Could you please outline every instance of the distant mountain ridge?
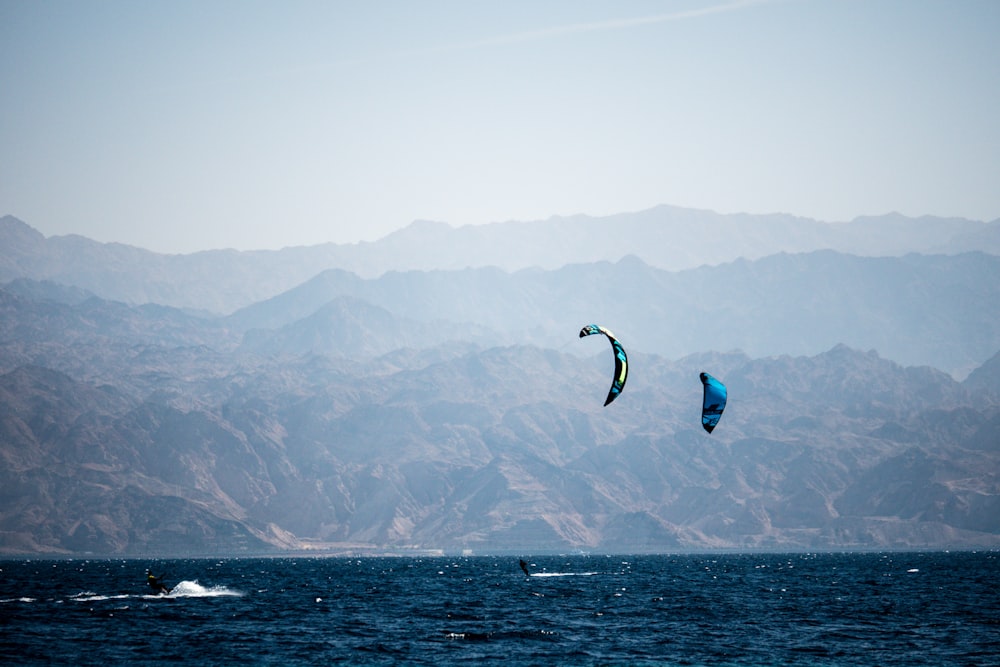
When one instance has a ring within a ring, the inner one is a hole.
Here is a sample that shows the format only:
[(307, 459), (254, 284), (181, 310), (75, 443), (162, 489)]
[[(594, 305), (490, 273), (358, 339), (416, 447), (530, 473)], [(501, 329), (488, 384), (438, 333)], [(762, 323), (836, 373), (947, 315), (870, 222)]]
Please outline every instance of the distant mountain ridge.
[[(572, 265), (554, 271), (527, 270), (509, 274), (494, 268), (425, 272), (391, 272), (370, 281), (339, 270), (325, 272), (287, 292), (238, 311), (224, 320), (235, 330), (289, 328), (333, 299), (346, 296), (367, 302), (410, 320), (480, 326), (480, 341), (503, 345), (524, 342), (560, 348), (572, 340), (581, 325), (594, 321), (608, 324), (632, 348), (676, 358), (705, 350), (741, 350), (753, 356), (784, 354), (811, 355), (842, 343), (861, 349), (873, 349), (903, 364), (932, 365), (963, 376), (1000, 350), (1000, 316), (986, 305), (1000, 303), (1000, 257), (975, 253), (954, 256), (856, 257), (824, 250), (802, 255), (783, 255), (677, 272), (659, 270), (632, 256), (615, 263)], [(275, 337), (269, 350), (304, 353), (305, 348), (282, 346)], [(440, 337), (457, 335), (442, 324)]]
[[(151, 304), (130, 310), (125, 304), (106, 302), (78, 289), (20, 279), (0, 289), (0, 306), (6, 298), (10, 324), (18, 323), (22, 334), (43, 338), (58, 327), (99, 328), (125, 335), (131, 330), (141, 340), (166, 339), (176, 331), (175, 343), (242, 349), (247, 353), (291, 355), (316, 354), (364, 358), (381, 355), (402, 347), (423, 348), (429, 343), (464, 341), (486, 346), (526, 343), (570, 351), (588, 349), (574, 342), (579, 327), (590, 322), (606, 323), (632, 349), (677, 358), (707, 350), (740, 350), (752, 356), (817, 354), (841, 342), (857, 349), (875, 349), (885, 357), (906, 365), (931, 365), (962, 378), (1000, 350), (1000, 316), (988, 304), (1000, 303), (1000, 257), (975, 253), (952, 256), (909, 256), (898, 258), (863, 258), (824, 251), (802, 255), (783, 255), (679, 272), (658, 270), (633, 257), (618, 262), (568, 266), (555, 271), (527, 270), (510, 274), (494, 268), (425, 272), (389, 272), (374, 280), (338, 270), (327, 271), (286, 292), (223, 317), (198, 315)], [(66, 324), (30, 309), (20, 316), (15, 306), (40, 300), (51, 310), (57, 302), (71, 307)], [(10, 301), (18, 294), (27, 301)]]
[(13, 216), (0, 217), (0, 283), (22, 277), (52, 281), (85, 289), (105, 298), (136, 304), (151, 302), (224, 314), (290, 289), (327, 269), (342, 269), (370, 279), (393, 270), (455, 270), (494, 266), (510, 272), (532, 267), (555, 269), (566, 265), (601, 261), (616, 262), (630, 254), (657, 268), (674, 271), (730, 262), (740, 258), (755, 259), (781, 252), (800, 253), (824, 249), (863, 256), (901, 256), (909, 253), (952, 254), (974, 251), (1000, 255), (1000, 220), (987, 223), (955, 218), (907, 218), (898, 214), (861, 218), (849, 223), (826, 223), (785, 215), (718, 214), (708, 211), (662, 206), (647, 210), (602, 217), (577, 216), (530, 222), (510, 222), (453, 228), (443, 223), (417, 222), (378, 241), (343, 245), (325, 244), (272, 251), (213, 250), (185, 255), (164, 255), (116, 243), (100, 243), (75, 235), (47, 238)]

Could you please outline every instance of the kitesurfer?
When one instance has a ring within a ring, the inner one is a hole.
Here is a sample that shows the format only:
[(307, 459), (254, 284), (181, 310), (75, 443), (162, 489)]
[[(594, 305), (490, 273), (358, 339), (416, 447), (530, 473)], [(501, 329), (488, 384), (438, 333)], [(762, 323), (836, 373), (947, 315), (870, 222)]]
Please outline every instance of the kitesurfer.
[(147, 583), (156, 593), (167, 594), (169, 593), (169, 589), (163, 582), (161, 577), (157, 577), (151, 572), (153, 571), (146, 569), (147, 579)]

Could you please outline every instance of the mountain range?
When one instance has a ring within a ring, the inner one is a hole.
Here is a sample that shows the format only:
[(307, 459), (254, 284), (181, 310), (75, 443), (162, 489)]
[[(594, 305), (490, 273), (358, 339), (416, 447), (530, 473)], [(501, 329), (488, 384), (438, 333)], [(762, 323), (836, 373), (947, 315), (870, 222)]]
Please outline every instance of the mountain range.
[(165, 255), (115, 243), (99, 243), (77, 235), (47, 237), (12, 215), (0, 219), (0, 283), (23, 277), (78, 286), (105, 298), (134, 304), (153, 303), (226, 314), (291, 289), (327, 269), (341, 269), (365, 278), (376, 278), (389, 271), (424, 271), (495, 267), (507, 272), (534, 268), (548, 270), (579, 263), (616, 262), (632, 254), (656, 269), (678, 271), (783, 253), (798, 254), (824, 249), (864, 257), (901, 257), (909, 253), (951, 255), (977, 251), (1000, 256), (1000, 219), (987, 223), (957, 218), (910, 218), (897, 214), (860, 218), (848, 223), (828, 223), (787, 215), (722, 215), (709, 211), (660, 206), (648, 210), (602, 217), (576, 216), (529, 222), (510, 222), (453, 228), (444, 223), (418, 221), (377, 241), (352, 244), (326, 244), (257, 251), (213, 250), (184, 255)]
[[(997, 223), (889, 216), (833, 225), (784, 216), (727, 216), (665, 207), (603, 219), (575, 218), (459, 229), (419, 222), (377, 243), (253, 252), (219, 251), (175, 257), (76, 237), (47, 238), (9, 215), (0, 222), (0, 553), (167, 555), (263, 553), (631, 551), (997, 547), (1000, 542), (1000, 265)], [(620, 399), (603, 408), (613, 364), (607, 342), (576, 337), (580, 327), (593, 321), (612, 327), (629, 352), (629, 381)], [(726, 381), (731, 401), (711, 436), (700, 429), (701, 370)]]

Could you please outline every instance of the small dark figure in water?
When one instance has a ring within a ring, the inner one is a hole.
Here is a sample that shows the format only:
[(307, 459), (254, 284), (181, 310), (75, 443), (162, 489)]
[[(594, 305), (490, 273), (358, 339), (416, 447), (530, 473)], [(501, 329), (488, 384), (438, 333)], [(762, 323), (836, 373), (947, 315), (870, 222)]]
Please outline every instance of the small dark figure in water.
[(526, 576), (530, 576), (530, 571), (529, 573), (528, 565), (523, 559), (519, 559), (519, 564), (521, 568), (524, 572)]
[(162, 594), (169, 594), (169, 589), (163, 582), (161, 577), (157, 577), (153, 575), (152, 571), (147, 570), (147, 584), (156, 592)]

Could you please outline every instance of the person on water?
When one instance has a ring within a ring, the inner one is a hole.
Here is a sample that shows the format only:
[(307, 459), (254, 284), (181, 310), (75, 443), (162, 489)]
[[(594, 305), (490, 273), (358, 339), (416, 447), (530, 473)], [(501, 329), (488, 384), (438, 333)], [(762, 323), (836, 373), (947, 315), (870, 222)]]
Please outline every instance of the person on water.
[(169, 589), (163, 582), (161, 577), (155, 577), (152, 571), (147, 569), (146, 573), (147, 575), (147, 583), (155, 592), (165, 594), (169, 593)]

